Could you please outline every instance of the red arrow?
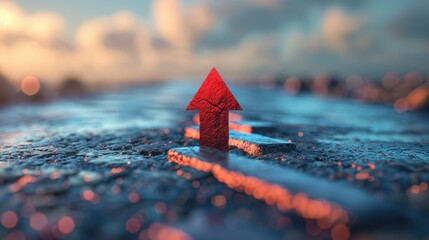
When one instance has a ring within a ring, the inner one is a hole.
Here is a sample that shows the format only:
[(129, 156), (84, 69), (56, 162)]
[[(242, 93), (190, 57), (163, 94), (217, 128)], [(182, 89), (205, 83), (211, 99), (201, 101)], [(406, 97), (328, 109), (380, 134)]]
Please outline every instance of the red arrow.
[(228, 151), (229, 147), (228, 141), (229, 137), (229, 116), (228, 111), (233, 110), (243, 110), (215, 68), (212, 69), (199, 89), (186, 109), (187, 110), (200, 110), (200, 146), (205, 146), (219, 149), (224, 151)]

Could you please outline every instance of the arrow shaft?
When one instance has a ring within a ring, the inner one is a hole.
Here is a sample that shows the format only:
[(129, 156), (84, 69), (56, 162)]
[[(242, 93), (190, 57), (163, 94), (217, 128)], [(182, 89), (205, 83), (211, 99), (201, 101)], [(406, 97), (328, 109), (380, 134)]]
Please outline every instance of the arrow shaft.
[(201, 111), (200, 114), (200, 146), (205, 146), (219, 149), (225, 151), (229, 151), (229, 118), (228, 111), (213, 112)]

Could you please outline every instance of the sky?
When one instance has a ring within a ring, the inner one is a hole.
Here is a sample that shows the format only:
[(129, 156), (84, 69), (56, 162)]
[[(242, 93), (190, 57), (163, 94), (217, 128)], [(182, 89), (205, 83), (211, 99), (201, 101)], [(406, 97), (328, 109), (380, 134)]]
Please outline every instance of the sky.
[(363, 0), (232, 0), (228, 1), (210, 0), (164, 0), (142, 1), (128, 0), (116, 1), (94, 0), (90, 1), (26, 0), (0, 0), (0, 73), (14, 81), (18, 81), (29, 74), (55, 85), (72, 75), (89, 83), (103, 81), (111, 83), (120, 83), (128, 81), (150, 81), (164, 79), (202, 79), (214, 65), (222, 75), (232, 79), (252, 79), (270, 76), (311, 76), (324, 73), (346, 77), (355, 74), (370, 77), (378, 77), (390, 72), (405, 73), (411, 71), (429, 73), (429, 29), (426, 25), (429, 21), (429, 0), (381, 0), (377, 1)]

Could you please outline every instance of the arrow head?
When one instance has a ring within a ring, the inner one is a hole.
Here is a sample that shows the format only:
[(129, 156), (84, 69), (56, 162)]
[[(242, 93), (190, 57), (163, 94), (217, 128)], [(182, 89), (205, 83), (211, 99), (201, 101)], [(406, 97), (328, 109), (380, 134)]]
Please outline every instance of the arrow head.
[(209, 112), (219, 112), (233, 110), (243, 110), (215, 68), (213, 67), (212, 69), (186, 109), (187, 110), (197, 110)]

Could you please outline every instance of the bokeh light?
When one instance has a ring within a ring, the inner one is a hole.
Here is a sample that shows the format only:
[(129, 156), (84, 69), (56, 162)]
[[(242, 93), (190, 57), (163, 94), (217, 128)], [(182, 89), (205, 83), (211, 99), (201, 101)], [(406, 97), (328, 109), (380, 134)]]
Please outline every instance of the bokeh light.
[(75, 226), (74, 220), (70, 217), (66, 216), (62, 218), (58, 221), (58, 228), (61, 233), (65, 234), (69, 234), (74, 230)]
[(18, 218), (15, 212), (11, 211), (7, 211), (1, 215), (1, 221), (2, 225), (6, 228), (12, 228), (16, 226), (18, 222)]
[(21, 89), (23, 93), (29, 96), (32, 96), (38, 93), (41, 87), (41, 85), (39, 79), (34, 76), (27, 76), (23, 78), (21, 82)]
[(30, 223), (31, 227), (35, 230), (40, 231), (45, 228), (48, 224), (48, 220), (45, 214), (41, 213), (34, 213), (30, 218)]

